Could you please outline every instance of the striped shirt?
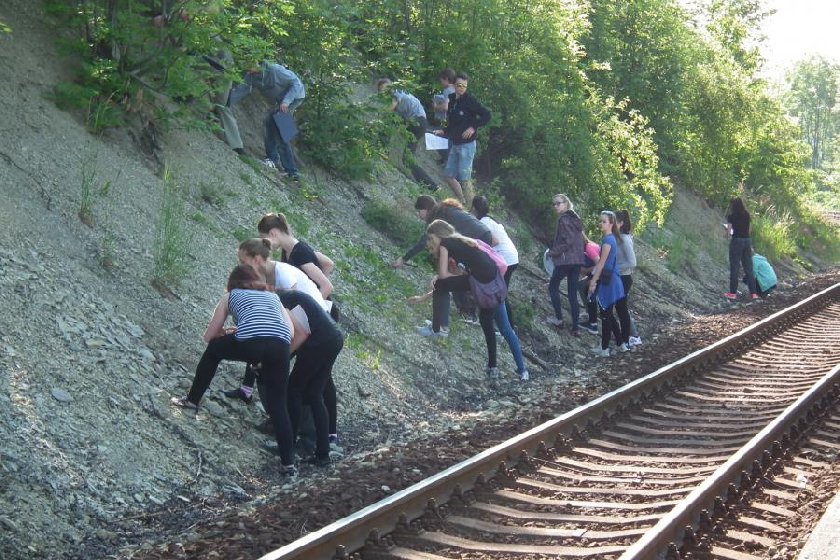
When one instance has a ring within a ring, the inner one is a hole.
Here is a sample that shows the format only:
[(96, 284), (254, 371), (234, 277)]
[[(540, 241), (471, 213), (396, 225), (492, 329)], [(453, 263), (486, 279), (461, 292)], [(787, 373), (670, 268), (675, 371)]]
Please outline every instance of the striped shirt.
[(291, 332), (283, 317), (280, 301), (276, 294), (265, 291), (234, 289), (229, 294), (228, 307), (237, 324), (235, 335), (236, 340), (245, 340), (255, 338), (279, 338), (287, 343), (291, 343)]

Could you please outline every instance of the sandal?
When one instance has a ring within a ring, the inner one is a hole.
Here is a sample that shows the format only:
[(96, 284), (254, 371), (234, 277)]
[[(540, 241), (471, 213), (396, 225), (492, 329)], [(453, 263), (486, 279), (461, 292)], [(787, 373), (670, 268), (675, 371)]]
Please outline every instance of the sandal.
[(170, 400), (170, 404), (174, 406), (191, 410), (197, 410), (198, 406), (194, 404), (187, 400), (186, 397), (177, 398), (179, 397), (172, 397)]

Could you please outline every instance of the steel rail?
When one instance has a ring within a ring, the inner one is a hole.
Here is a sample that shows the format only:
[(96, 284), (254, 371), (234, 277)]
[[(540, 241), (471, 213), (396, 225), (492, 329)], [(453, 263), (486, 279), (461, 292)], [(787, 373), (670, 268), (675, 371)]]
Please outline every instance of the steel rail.
[(829, 392), (836, 388), (840, 373), (840, 364), (838, 364), (741, 448), (678, 504), (635, 543), (626, 550), (619, 560), (640, 560), (653, 558), (664, 552), (670, 544), (681, 541), (687, 526), (696, 527), (702, 509), (711, 509), (716, 497), (726, 500), (730, 484), (737, 482), (749, 471), (754, 462), (759, 460), (764, 452), (772, 448), (773, 444), (812, 409), (817, 401), (826, 397)]
[(400, 517), (412, 520), (421, 516), (431, 503), (445, 503), (455, 492), (471, 490), (479, 476), (489, 477), (510, 464), (515, 464), (524, 453), (532, 455), (543, 447), (553, 445), (556, 438), (574, 433), (627, 405), (655, 397), (660, 390), (679, 378), (693, 375), (709, 365), (720, 363), (756, 344), (762, 337), (780, 332), (803, 314), (840, 294), (840, 282), (731, 335), (598, 398), (531, 429), (350, 515), (263, 556), (258, 560), (328, 560), (362, 548), (371, 533), (387, 534), (395, 529)]

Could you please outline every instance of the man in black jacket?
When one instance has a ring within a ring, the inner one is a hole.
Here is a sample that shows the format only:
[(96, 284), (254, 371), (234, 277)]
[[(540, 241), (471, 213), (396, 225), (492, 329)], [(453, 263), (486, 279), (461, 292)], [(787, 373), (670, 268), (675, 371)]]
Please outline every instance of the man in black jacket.
[[(472, 165), (476, 150), (477, 129), (488, 124), (492, 114), (467, 92), (468, 76), (464, 73), (457, 73), (455, 83), (455, 93), (449, 95), (447, 114), (447, 123), (445, 129), (435, 131), (436, 135), (447, 137), (450, 143), (450, 149), (445, 172), (446, 180), (455, 195), (469, 206), (473, 197), (471, 188), (469, 184), (472, 173)], [(465, 199), (462, 182), (468, 192)]]

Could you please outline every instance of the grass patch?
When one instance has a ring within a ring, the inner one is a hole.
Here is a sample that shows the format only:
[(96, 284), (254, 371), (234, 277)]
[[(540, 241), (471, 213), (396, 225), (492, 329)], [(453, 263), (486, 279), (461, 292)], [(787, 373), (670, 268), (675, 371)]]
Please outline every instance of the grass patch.
[(192, 270), (188, 250), (192, 244), (193, 238), (186, 225), (183, 189), (169, 168), (165, 168), (163, 177), (159, 210), (155, 222), (153, 252), (154, 265), (153, 272), (153, 285), (165, 291), (169, 287), (178, 283)]
[(423, 225), (417, 220), (408, 217), (394, 206), (380, 201), (370, 200), (362, 209), (362, 216), (366, 223), (400, 245), (406, 245), (414, 243), (423, 232)]
[(224, 204), (224, 190), (221, 182), (217, 183), (201, 181), (197, 186), (197, 195), (198, 199), (213, 206), (220, 207)]
[(665, 230), (655, 227), (651, 227), (646, 230), (643, 237), (649, 244), (655, 248), (660, 257), (664, 259), (668, 270), (674, 274), (689, 270), (692, 264), (696, 261), (697, 255), (697, 247), (684, 235), (669, 235)]
[(796, 244), (793, 233), (793, 221), (789, 213), (778, 214), (771, 209), (760, 214), (757, 212), (753, 214), (751, 222), (751, 234), (754, 250), (772, 262), (781, 258), (794, 256), (796, 252)]
[(252, 177), (250, 174), (244, 171), (239, 171), (239, 177), (241, 181), (249, 186), (253, 187), (254, 185)]
[(241, 243), (248, 239), (252, 238), (256, 236), (255, 232), (250, 229), (238, 227), (233, 230), (233, 234), (237, 241)]

